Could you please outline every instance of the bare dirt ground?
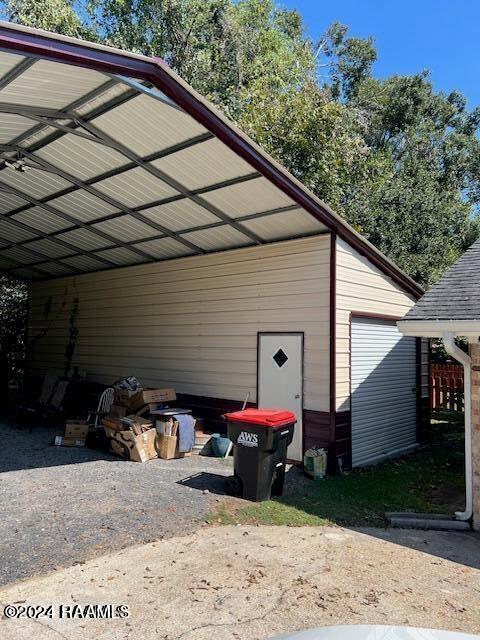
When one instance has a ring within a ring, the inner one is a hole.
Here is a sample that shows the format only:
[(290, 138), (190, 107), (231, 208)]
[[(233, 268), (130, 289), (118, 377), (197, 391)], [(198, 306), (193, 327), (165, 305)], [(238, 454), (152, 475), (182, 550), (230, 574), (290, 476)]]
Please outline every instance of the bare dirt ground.
[[(15, 584), (0, 591), (0, 603), (54, 604), (54, 618), (50, 620), (0, 620), (0, 637), (4, 640), (17, 640), (37, 637), (43, 640), (79, 640), (95, 638), (99, 640), (135, 639), (193, 640), (262, 639), (282, 633), (311, 627), (338, 624), (397, 624), (480, 633), (480, 538), (474, 534), (366, 529), (359, 531), (333, 527), (300, 528), (282, 527), (227, 526), (204, 528), (190, 535), (133, 547), (42, 577)], [(58, 603), (74, 604), (101, 603), (128, 604), (131, 616), (125, 620), (59, 620), (57, 610)]]

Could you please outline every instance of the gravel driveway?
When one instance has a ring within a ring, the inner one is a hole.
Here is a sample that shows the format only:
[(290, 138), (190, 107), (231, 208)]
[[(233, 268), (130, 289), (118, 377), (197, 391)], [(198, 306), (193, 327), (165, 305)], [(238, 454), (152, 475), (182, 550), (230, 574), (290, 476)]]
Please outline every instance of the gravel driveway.
[[(51, 428), (39, 427), (32, 434), (1, 424), (2, 448), (0, 459), (0, 488), (2, 517), (0, 521), (0, 585), (67, 566), (124, 547), (193, 531), (212, 508), (213, 494), (223, 492), (223, 477), (232, 473), (227, 462), (201, 456), (167, 461), (156, 459), (143, 464), (125, 461), (93, 450), (56, 447), (50, 445), (54, 432)], [(204, 493), (203, 488), (210, 488), (211, 494)]]
[[(36, 578), (0, 590), (0, 603), (55, 604), (52, 620), (0, 620), (2, 640), (24, 640), (37, 637), (43, 640), (121, 640), (262, 640), (273, 635), (310, 627), (340, 624), (393, 624), (450, 629), (480, 633), (480, 539), (473, 534), (461, 533), (365, 530), (361, 531), (322, 527), (310, 528), (225, 526), (204, 528), (190, 535), (130, 548), (58, 572), (50, 576)], [(105, 603), (129, 605), (131, 615), (127, 620), (58, 619), (58, 607), (61, 603), (72, 606)]]

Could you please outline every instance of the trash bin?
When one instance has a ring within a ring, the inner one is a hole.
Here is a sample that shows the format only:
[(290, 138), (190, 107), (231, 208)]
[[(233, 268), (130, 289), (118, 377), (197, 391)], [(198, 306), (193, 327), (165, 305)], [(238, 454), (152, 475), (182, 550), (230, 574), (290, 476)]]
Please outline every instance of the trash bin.
[(252, 501), (261, 501), (270, 499), (271, 495), (281, 495), (283, 491), (287, 450), (288, 445), (292, 442), (296, 417), (292, 412), (276, 409), (250, 409), (226, 414), (228, 435), (234, 446), (234, 477), (229, 479), (229, 486), (230, 492)]

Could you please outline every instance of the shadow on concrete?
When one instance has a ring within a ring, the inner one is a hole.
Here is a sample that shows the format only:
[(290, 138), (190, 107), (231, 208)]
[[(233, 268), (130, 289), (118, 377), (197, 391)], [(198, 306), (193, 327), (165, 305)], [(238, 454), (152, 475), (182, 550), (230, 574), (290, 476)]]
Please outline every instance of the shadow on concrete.
[(99, 460), (117, 460), (114, 456), (106, 452), (85, 448), (54, 446), (55, 435), (61, 434), (61, 427), (35, 423), (30, 434), (27, 428), (20, 429), (3, 419), (0, 423), (0, 438), (1, 442), (0, 461), (0, 474), (12, 471), (81, 463)]
[(213, 494), (223, 496), (228, 495), (226, 489), (226, 484), (227, 476), (208, 472), (199, 472), (178, 481), (178, 484), (200, 491), (207, 491)]

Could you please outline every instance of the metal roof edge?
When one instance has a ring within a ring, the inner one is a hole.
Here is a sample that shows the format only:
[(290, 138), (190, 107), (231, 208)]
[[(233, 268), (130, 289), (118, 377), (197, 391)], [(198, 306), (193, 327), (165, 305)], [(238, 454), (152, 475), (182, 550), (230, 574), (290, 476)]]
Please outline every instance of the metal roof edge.
[(37, 29), (0, 21), (0, 49), (30, 54), (42, 58), (89, 68), (100, 72), (131, 76), (148, 80), (186, 111), (298, 204), (354, 248), (415, 299), (419, 299), (424, 292), (418, 284), (353, 228), (237, 127), (222, 113), (182, 79), (160, 58), (151, 58), (98, 44)]

